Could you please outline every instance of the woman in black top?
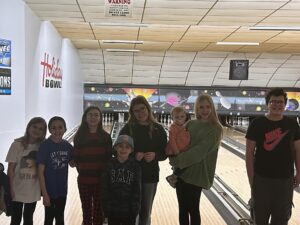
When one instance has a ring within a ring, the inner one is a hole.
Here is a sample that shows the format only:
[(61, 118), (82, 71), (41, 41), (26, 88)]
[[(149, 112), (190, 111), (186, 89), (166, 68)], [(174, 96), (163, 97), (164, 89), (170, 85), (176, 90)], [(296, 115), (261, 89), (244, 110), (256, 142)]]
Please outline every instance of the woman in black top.
[(158, 162), (167, 159), (164, 152), (167, 142), (167, 135), (163, 127), (155, 120), (151, 111), (151, 108), (147, 100), (142, 96), (138, 96), (131, 100), (129, 111), (129, 119), (127, 123), (120, 132), (120, 134), (126, 134), (133, 137), (135, 147), (134, 152), (135, 159), (140, 162), (142, 170), (142, 185), (141, 208), (139, 214), (139, 221), (138, 225), (151, 225), (151, 214), (152, 206), (156, 191), (158, 180), (159, 182), (159, 167)]

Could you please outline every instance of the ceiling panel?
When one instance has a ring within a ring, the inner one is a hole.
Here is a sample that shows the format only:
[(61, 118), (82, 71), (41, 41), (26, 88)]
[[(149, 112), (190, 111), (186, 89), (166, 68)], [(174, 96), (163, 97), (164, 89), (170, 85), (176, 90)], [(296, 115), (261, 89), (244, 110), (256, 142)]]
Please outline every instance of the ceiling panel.
[(198, 78), (188, 78), (185, 84), (187, 86), (211, 86), (213, 81), (213, 78), (209, 78), (211, 77), (207, 78), (202, 78), (204, 79)]
[(149, 71), (139, 70), (135, 69), (133, 72), (133, 77), (145, 77), (149, 78), (150, 77), (155, 78), (159, 78), (160, 72), (160, 70), (147, 70)]
[(267, 85), (267, 87), (294, 87), (295, 81), (285, 80), (271, 80)]
[(162, 85), (171, 85), (184, 86), (185, 82), (185, 77), (172, 77), (168, 78), (164, 77), (160, 77), (159, 80), (159, 84)]
[(159, 78), (157, 77), (133, 77), (132, 82), (132, 84), (141, 85), (157, 85), (159, 81)]
[[(25, 0), (26, 3), (41, 20), (50, 20), (63, 38), (69, 38), (79, 51), (85, 82), (95, 82), (103, 84), (140, 84), (163, 85), (200, 86), (246, 86), (267, 87), (280, 86), (300, 88), (300, 31), (270, 30), (249, 30), (250, 26), (300, 26), (300, 1), (278, 0), (263, 0), (259, 1), (245, 0), (207, 0), (203, 1), (195, 0), (133, 0), (132, 17), (113, 17), (105, 15), (105, 0)], [(238, 81), (229, 79), (229, 64), (232, 59), (249, 59), (249, 80)], [(136, 40), (143, 41), (143, 44), (122, 44), (104, 43), (103, 40)], [(258, 42), (258, 46), (249, 46), (245, 44), (233, 45), (216, 45), (219, 41), (228, 42)], [(108, 52), (107, 49), (131, 49), (140, 50), (140, 52), (131, 53), (125, 52)], [(136, 24), (144, 24), (143, 28)]]

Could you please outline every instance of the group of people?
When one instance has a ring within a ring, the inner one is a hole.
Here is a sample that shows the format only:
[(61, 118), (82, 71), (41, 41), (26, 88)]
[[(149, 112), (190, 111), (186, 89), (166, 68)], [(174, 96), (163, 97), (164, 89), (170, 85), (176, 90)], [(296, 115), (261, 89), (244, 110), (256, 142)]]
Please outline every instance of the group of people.
[(61, 117), (56, 116), (49, 119), (48, 128), (50, 134), (49, 138), (45, 139), (47, 128), (46, 122), (43, 118), (39, 117), (32, 118), (29, 122), (26, 128), (25, 135), (14, 140), (9, 149), (6, 159), (8, 163), (8, 174), (10, 186), (10, 192), (12, 201), (11, 208), (11, 225), (15, 225), (20, 224), (23, 216), (23, 224), (33, 224), (33, 214), (35, 210), (37, 201), (43, 196), (43, 203), (45, 207), (45, 220), (44, 224), (48, 225), (52, 224), (54, 217), (56, 220), (56, 224), (64, 224), (64, 209), (66, 201), (67, 190), (68, 165), (71, 161), (71, 153), (73, 148), (71, 144), (61, 138), (67, 130), (65, 120)]
[[(67, 193), (68, 166), (76, 167), (78, 174), (78, 186), (82, 207), (83, 225), (102, 225), (106, 216), (108, 220), (108, 225), (150, 225), (152, 207), (159, 180), (159, 162), (168, 157), (174, 173), (166, 178), (171, 186), (175, 188), (178, 202), (180, 225), (201, 225), (199, 206), (202, 189), (208, 189), (212, 187), (217, 160), (218, 151), (222, 137), (222, 128), (211, 96), (202, 93), (196, 100), (194, 106), (195, 118), (191, 119), (182, 107), (174, 107), (171, 113), (173, 123), (170, 127), (168, 140), (167, 134), (163, 126), (155, 120), (149, 102), (142, 96), (134, 97), (130, 104), (128, 121), (121, 130), (114, 144), (111, 137), (102, 127), (102, 112), (97, 106), (90, 106), (84, 112), (80, 126), (74, 137), (74, 147), (62, 138), (67, 129), (64, 118), (56, 116), (49, 120), (48, 125), (50, 136), (45, 140), (47, 125), (43, 118), (35, 117), (29, 121), (24, 136), (14, 140), (7, 154), (8, 172), (12, 202), (11, 225), (20, 225), (23, 216), (23, 225), (33, 225), (33, 214), (37, 203), (42, 195), (45, 208), (44, 225), (52, 225), (54, 218), (56, 225), (64, 225), (64, 211)], [(259, 225), (268, 225), (270, 216), (272, 225), (283, 225), (287, 223), (291, 214), (293, 187), (298, 186), (300, 181), (300, 137), (298, 123), (282, 115), (287, 102), (286, 93), (281, 89), (275, 89), (270, 91), (266, 97), (266, 103), (268, 107), (268, 115), (256, 119), (250, 124), (246, 137), (246, 164), (252, 195), (252, 202), (255, 223)], [(294, 178), (294, 165), (296, 161), (296, 175)]]

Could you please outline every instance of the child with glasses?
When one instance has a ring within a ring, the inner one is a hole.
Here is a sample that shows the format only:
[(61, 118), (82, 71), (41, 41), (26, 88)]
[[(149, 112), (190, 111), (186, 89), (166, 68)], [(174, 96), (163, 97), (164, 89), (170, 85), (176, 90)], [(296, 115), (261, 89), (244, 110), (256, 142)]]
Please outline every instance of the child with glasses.
[(293, 201), (293, 188), (298, 186), (300, 182), (300, 131), (298, 123), (294, 120), (283, 115), (287, 101), (287, 94), (282, 88), (274, 88), (269, 91), (265, 98), (268, 111), (266, 115), (261, 117), (255, 118), (251, 123), (246, 134), (246, 163), (247, 173), (251, 191), (254, 220), (255, 224), (269, 224), (269, 220), (271, 220), (270, 224), (287, 224), (291, 216)]
[(138, 96), (133, 98), (130, 104), (129, 111), (129, 118), (127, 122), (120, 132), (120, 135), (125, 134), (130, 136), (133, 138), (135, 147), (133, 154), (135, 158), (140, 164), (142, 172), (142, 183), (141, 208), (138, 217), (138, 225), (151, 225), (151, 217), (152, 207), (156, 192), (157, 186), (159, 179), (159, 165), (158, 161), (166, 160), (165, 150), (164, 152), (167, 142), (167, 135), (162, 125), (157, 122), (154, 117), (149, 103), (144, 96)]

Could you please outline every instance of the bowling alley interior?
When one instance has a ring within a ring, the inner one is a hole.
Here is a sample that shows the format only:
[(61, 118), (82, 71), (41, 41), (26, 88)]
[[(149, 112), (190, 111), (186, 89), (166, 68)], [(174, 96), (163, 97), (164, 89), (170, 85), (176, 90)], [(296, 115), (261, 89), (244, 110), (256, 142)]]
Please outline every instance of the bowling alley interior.
[[(66, 122), (66, 131), (63, 138), (73, 145), (74, 137), (79, 128), (85, 108), (97, 106), (102, 112), (101, 124), (114, 142), (130, 117), (131, 101), (138, 96), (143, 96), (149, 104), (154, 118), (164, 129), (167, 135), (173, 121), (171, 113), (173, 108), (179, 106), (184, 109), (189, 120), (195, 120), (195, 102), (198, 96), (205, 94), (211, 97), (223, 130), (223, 136), (219, 147), (213, 184), (210, 189), (203, 189), (199, 206), (202, 225), (254, 225), (250, 201), (251, 193), (246, 166), (246, 133), (252, 121), (267, 114), (269, 109), (265, 97), (272, 88), (282, 88), (287, 94), (287, 100), (283, 115), (296, 121), (299, 129), (300, 121), (300, 0), (263, 0), (259, 1), (245, 0), (0, 0), (2, 22), (0, 24), (0, 153), (0, 177), (8, 172), (7, 154), (13, 141), (24, 135), (28, 123), (32, 117), (43, 117), (47, 122), (54, 116), (61, 116)], [(179, 212), (176, 190), (167, 183), (166, 177), (172, 173), (171, 161), (167, 158), (159, 162), (159, 180), (151, 214), (151, 222), (147, 225), (180, 225), (178, 217)], [(67, 199), (64, 214), (65, 225), (84, 225), (81, 202), (77, 182), (78, 170), (69, 166)], [(293, 192), (292, 214), (288, 224), (300, 225), (300, 188), (296, 187)], [(12, 225), (10, 216), (3, 202), (5, 197), (4, 181), (0, 179), (0, 225)], [(44, 225), (44, 207), (42, 198), (37, 202), (33, 217), (33, 225)], [(47, 130), (46, 139), (51, 134)]]

